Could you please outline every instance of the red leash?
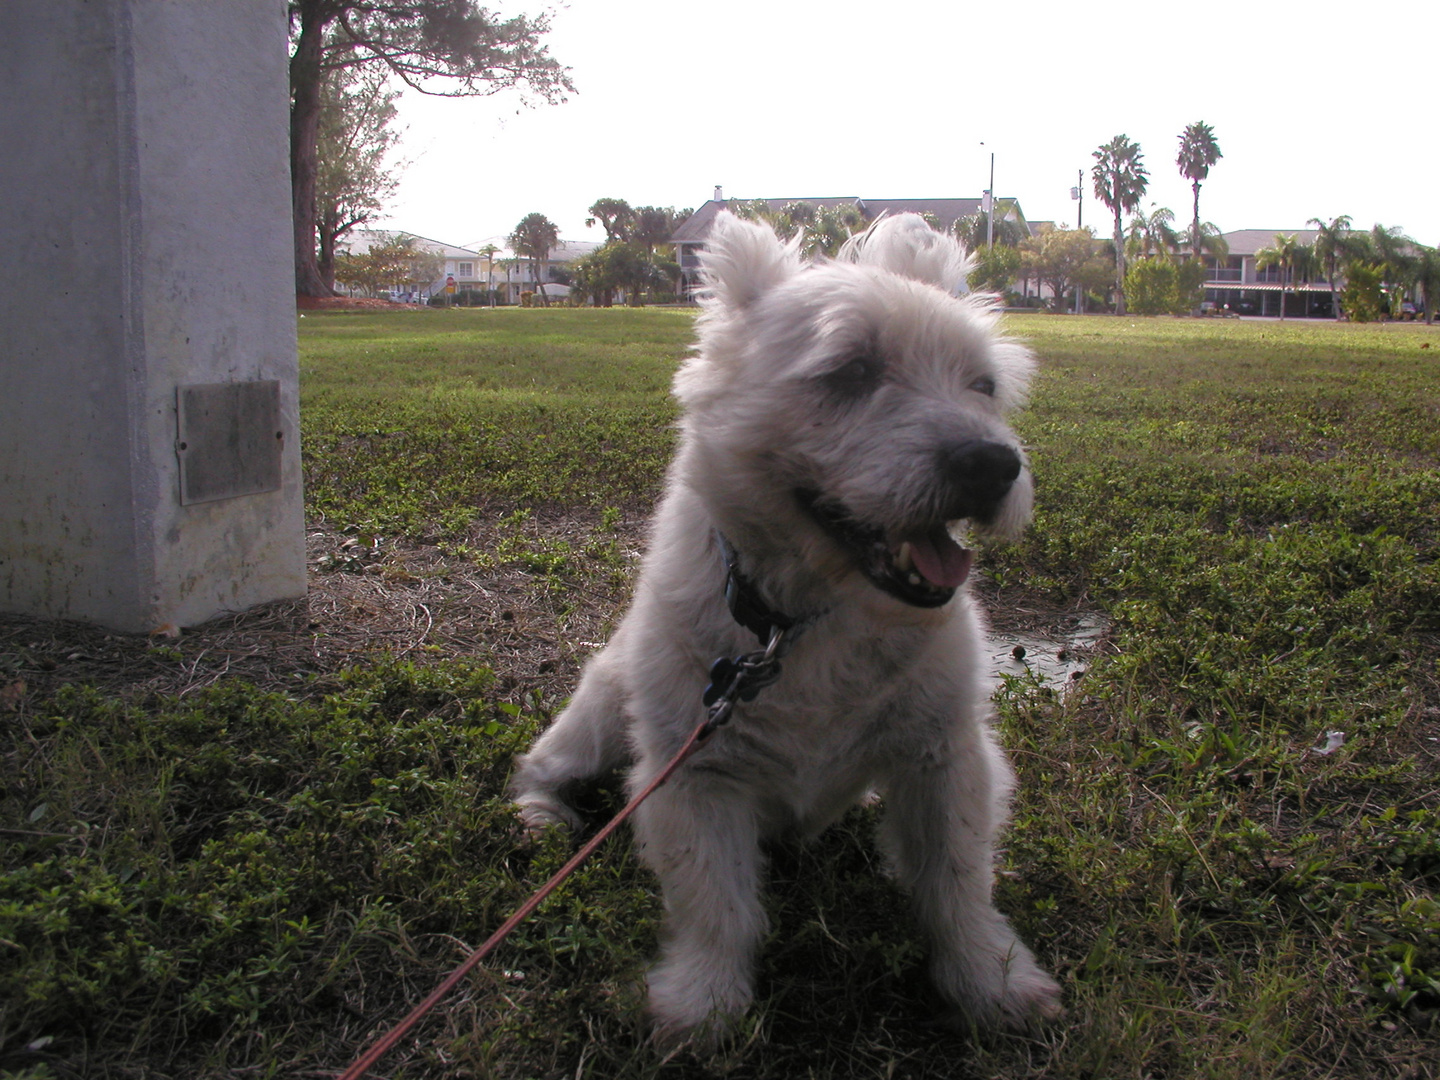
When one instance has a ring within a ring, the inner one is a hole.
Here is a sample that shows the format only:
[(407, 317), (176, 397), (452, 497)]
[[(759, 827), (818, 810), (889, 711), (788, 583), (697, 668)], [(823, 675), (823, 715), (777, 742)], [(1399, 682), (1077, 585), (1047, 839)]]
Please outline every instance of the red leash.
[(665, 782), (714, 727), (708, 718), (699, 725), (669, 764), (503, 924), (403, 1020), (376, 1042), (344, 1072), (338, 1075), (337, 1080), (359, 1080), (472, 970), (483, 960), (562, 883), (659, 787)]
[(722, 658), (711, 669), (711, 683), (704, 695), (707, 715), (664, 769), (585, 845), (423, 1001), (340, 1075), (336, 1080), (359, 1080), (475, 967), (481, 962), (608, 838), (650, 796), (716, 728), (727, 722), (737, 700), (749, 700), (778, 675), (780, 658), (790, 647), (784, 641), (788, 627), (771, 625), (766, 648), (732, 659)]

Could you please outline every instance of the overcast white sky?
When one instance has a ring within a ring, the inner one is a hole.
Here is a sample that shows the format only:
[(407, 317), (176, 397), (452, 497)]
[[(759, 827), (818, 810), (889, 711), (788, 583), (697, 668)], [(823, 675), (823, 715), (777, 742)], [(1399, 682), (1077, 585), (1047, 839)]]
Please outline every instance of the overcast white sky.
[[(412, 160), (385, 224), (449, 243), (468, 244), (509, 232), (526, 213), (540, 211), (557, 223), (563, 239), (603, 239), (603, 230), (583, 226), (588, 206), (606, 195), (642, 204), (698, 208), (720, 183), (729, 198), (855, 196), (874, 198), (978, 197), (988, 184), (992, 150), (997, 196), (1018, 198), (1028, 218), (1075, 224), (1077, 170), (1086, 171), (1084, 222), (1108, 236), (1108, 212), (1094, 198), (1088, 175), (1094, 149), (1121, 132), (1140, 144), (1151, 180), (1144, 207), (1166, 206), (1188, 222), (1191, 190), (1175, 166), (1179, 134), (1190, 121), (1209, 122), (1224, 154), (1201, 189), (1201, 214), (1221, 228), (1301, 229), (1308, 218), (1350, 215), (1356, 227), (1397, 226), (1424, 244), (1440, 244), (1440, 125), (1433, 106), (1439, 90), (1440, 1), (1401, 0), (1385, 3), (1255, 0), (1250, 3), (973, 3), (899, 0), (893, 3), (796, 0), (575, 0), (554, 13), (549, 52), (570, 69), (577, 91), (566, 104), (519, 110), (514, 95), (464, 100), (406, 97), (401, 104), (404, 156)], [(496, 0), (502, 14), (539, 8)]]

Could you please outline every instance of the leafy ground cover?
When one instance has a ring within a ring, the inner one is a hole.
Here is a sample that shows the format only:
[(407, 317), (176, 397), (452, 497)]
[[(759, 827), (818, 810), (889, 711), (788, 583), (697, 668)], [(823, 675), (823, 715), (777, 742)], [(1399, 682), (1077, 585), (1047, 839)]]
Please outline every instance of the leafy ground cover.
[[(642, 1040), (637, 986), (660, 915), (650, 881), (618, 839), (378, 1071), (392, 1077), (1432, 1077), (1440, 1056), (1440, 577), (1440, 333), (1427, 328), (1027, 316), (1009, 320), (1044, 362), (1022, 430), (1036, 464), (1039, 514), (1024, 540), (986, 552), (980, 590), (999, 627), (1102, 613), (1110, 630), (1082, 676), (1065, 689), (1012, 673), (997, 688), (1000, 726), (1021, 778), (998, 898), (1067, 989), (1067, 1019), (1030, 1036), (980, 1037), (935, 1028), (914, 927), (872, 853), (873, 810), (858, 810), (814, 844), (774, 850), (759, 1006), (723, 1057), (659, 1059)], [(309, 314), (301, 321), (303, 428), (312, 570), (311, 596), (150, 642), (19, 619), (0, 620), (0, 1068), (10, 1078), (330, 1076), (427, 991), (567, 854), (561, 843), (521, 848), (501, 792), (511, 756), (549, 718), (621, 607), (670, 445), (669, 375), (690, 339), (689, 312), (537, 311)], [(597, 820), (615, 800), (603, 783), (589, 797)]]

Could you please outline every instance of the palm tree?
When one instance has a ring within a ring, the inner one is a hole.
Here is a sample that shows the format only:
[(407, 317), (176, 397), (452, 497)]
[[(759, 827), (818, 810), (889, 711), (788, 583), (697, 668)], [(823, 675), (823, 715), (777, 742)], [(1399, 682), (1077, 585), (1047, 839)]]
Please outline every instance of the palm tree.
[(1123, 289), (1125, 262), (1122, 214), (1136, 210), (1148, 186), (1148, 173), (1143, 164), (1140, 147), (1121, 133), (1092, 153), (1095, 160), (1092, 173), (1095, 194), (1114, 214), (1113, 236), (1116, 262), (1115, 287), (1117, 301), (1116, 314), (1125, 314), (1125, 299)]
[(1229, 255), (1228, 242), (1217, 226), (1210, 222), (1201, 222), (1200, 227), (1200, 250), (1202, 255), (1207, 255), (1215, 259), (1219, 267)]
[(1320, 218), (1310, 218), (1306, 224), (1316, 227), (1317, 235), (1313, 248), (1325, 275), (1330, 290), (1333, 316), (1338, 321), (1342, 316), (1336, 284), (1340, 265), (1352, 255), (1354, 246), (1349, 237), (1352, 222), (1349, 216), (1341, 215), (1331, 220), (1328, 225)]
[(543, 304), (549, 305), (544, 286), (544, 276), (549, 253), (559, 243), (557, 226), (541, 213), (535, 212), (529, 214), (519, 222), (507, 241), (514, 252), (531, 260), (539, 293)]
[(1260, 249), (1255, 256), (1255, 265), (1257, 270), (1264, 270), (1273, 266), (1279, 269), (1280, 285), (1280, 320), (1285, 318), (1285, 292), (1288, 276), (1292, 275), (1298, 256), (1299, 247), (1296, 235), (1276, 234), (1272, 246)]
[(805, 238), (802, 246), (807, 258), (819, 254), (834, 256), (847, 239), (865, 227), (865, 219), (858, 207), (850, 203), (830, 207), (820, 206), (805, 230)]
[[(1030, 235), (1027, 227), (1020, 221), (1017, 202), (1014, 198), (992, 199), (992, 212), (989, 216), (982, 208), (974, 214), (956, 219), (952, 225), (952, 233), (971, 251), (977, 251), (987, 246), (987, 238), (997, 245), (1016, 247)], [(994, 219), (993, 226), (989, 220), (992, 215)]]
[(1174, 215), (1170, 208), (1152, 207), (1150, 214), (1139, 213), (1131, 221), (1127, 244), (1128, 254), (1143, 256), (1158, 254), (1167, 260), (1180, 248), (1181, 238), (1172, 226)]
[(1201, 257), (1201, 228), (1199, 208), (1200, 183), (1207, 178), (1209, 170), (1223, 155), (1214, 136), (1211, 126), (1202, 122), (1188, 124), (1179, 138), (1180, 146), (1177, 161), (1181, 174), (1192, 182), (1193, 200), (1193, 213), (1191, 235), (1192, 256), (1198, 261)]
[(678, 225), (689, 216), (688, 212), (678, 212), (672, 207), (641, 206), (634, 209), (628, 240), (636, 245), (648, 255), (654, 256), (656, 248), (668, 244)]
[(607, 243), (629, 240), (629, 232), (634, 216), (634, 212), (626, 200), (606, 197), (599, 199), (588, 208), (589, 217), (585, 220), (586, 227), (592, 227), (598, 222), (605, 230)]
[(493, 243), (487, 243), (478, 249), (478, 253), (486, 259), (487, 271), (487, 292), (489, 300), (489, 306), (493, 308), (495, 303), (493, 284), (494, 257), (501, 249)]
[(1437, 308), (1440, 304), (1440, 250), (1431, 247), (1419, 246), (1419, 283), (1423, 291), (1424, 314), (1426, 325), (1433, 324)]
[(1389, 299), (1392, 317), (1398, 317), (1400, 305), (1404, 297), (1415, 285), (1419, 277), (1420, 261), (1416, 255), (1414, 242), (1400, 231), (1399, 227), (1386, 227), (1376, 224), (1369, 234), (1370, 244), (1377, 260), (1384, 266), (1387, 295)]

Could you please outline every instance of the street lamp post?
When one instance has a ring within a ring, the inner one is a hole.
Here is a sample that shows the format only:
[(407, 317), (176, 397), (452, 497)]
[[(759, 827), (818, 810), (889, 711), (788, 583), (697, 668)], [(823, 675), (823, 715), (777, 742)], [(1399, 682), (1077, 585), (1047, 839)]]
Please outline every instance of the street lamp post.
[[(1072, 190), (1072, 197), (1077, 203), (1077, 231), (1083, 229), (1083, 196), (1084, 170), (1080, 168), (1077, 172), (1077, 184)], [(1078, 315), (1082, 313), (1083, 286), (1078, 280), (1076, 284), (1075, 305), (1074, 312)]]
[[(982, 208), (986, 215), (987, 229), (987, 250), (993, 247), (994, 179), (994, 165), (995, 155), (993, 150), (990, 154), (990, 187), (985, 190), (982, 202)], [(985, 142), (981, 141), (980, 145), (985, 146)]]
[(990, 185), (986, 193), (986, 200), (988, 204), (986, 209), (987, 227), (987, 250), (993, 248), (993, 221), (995, 200), (994, 191), (994, 166), (995, 154), (991, 151), (990, 158)]

